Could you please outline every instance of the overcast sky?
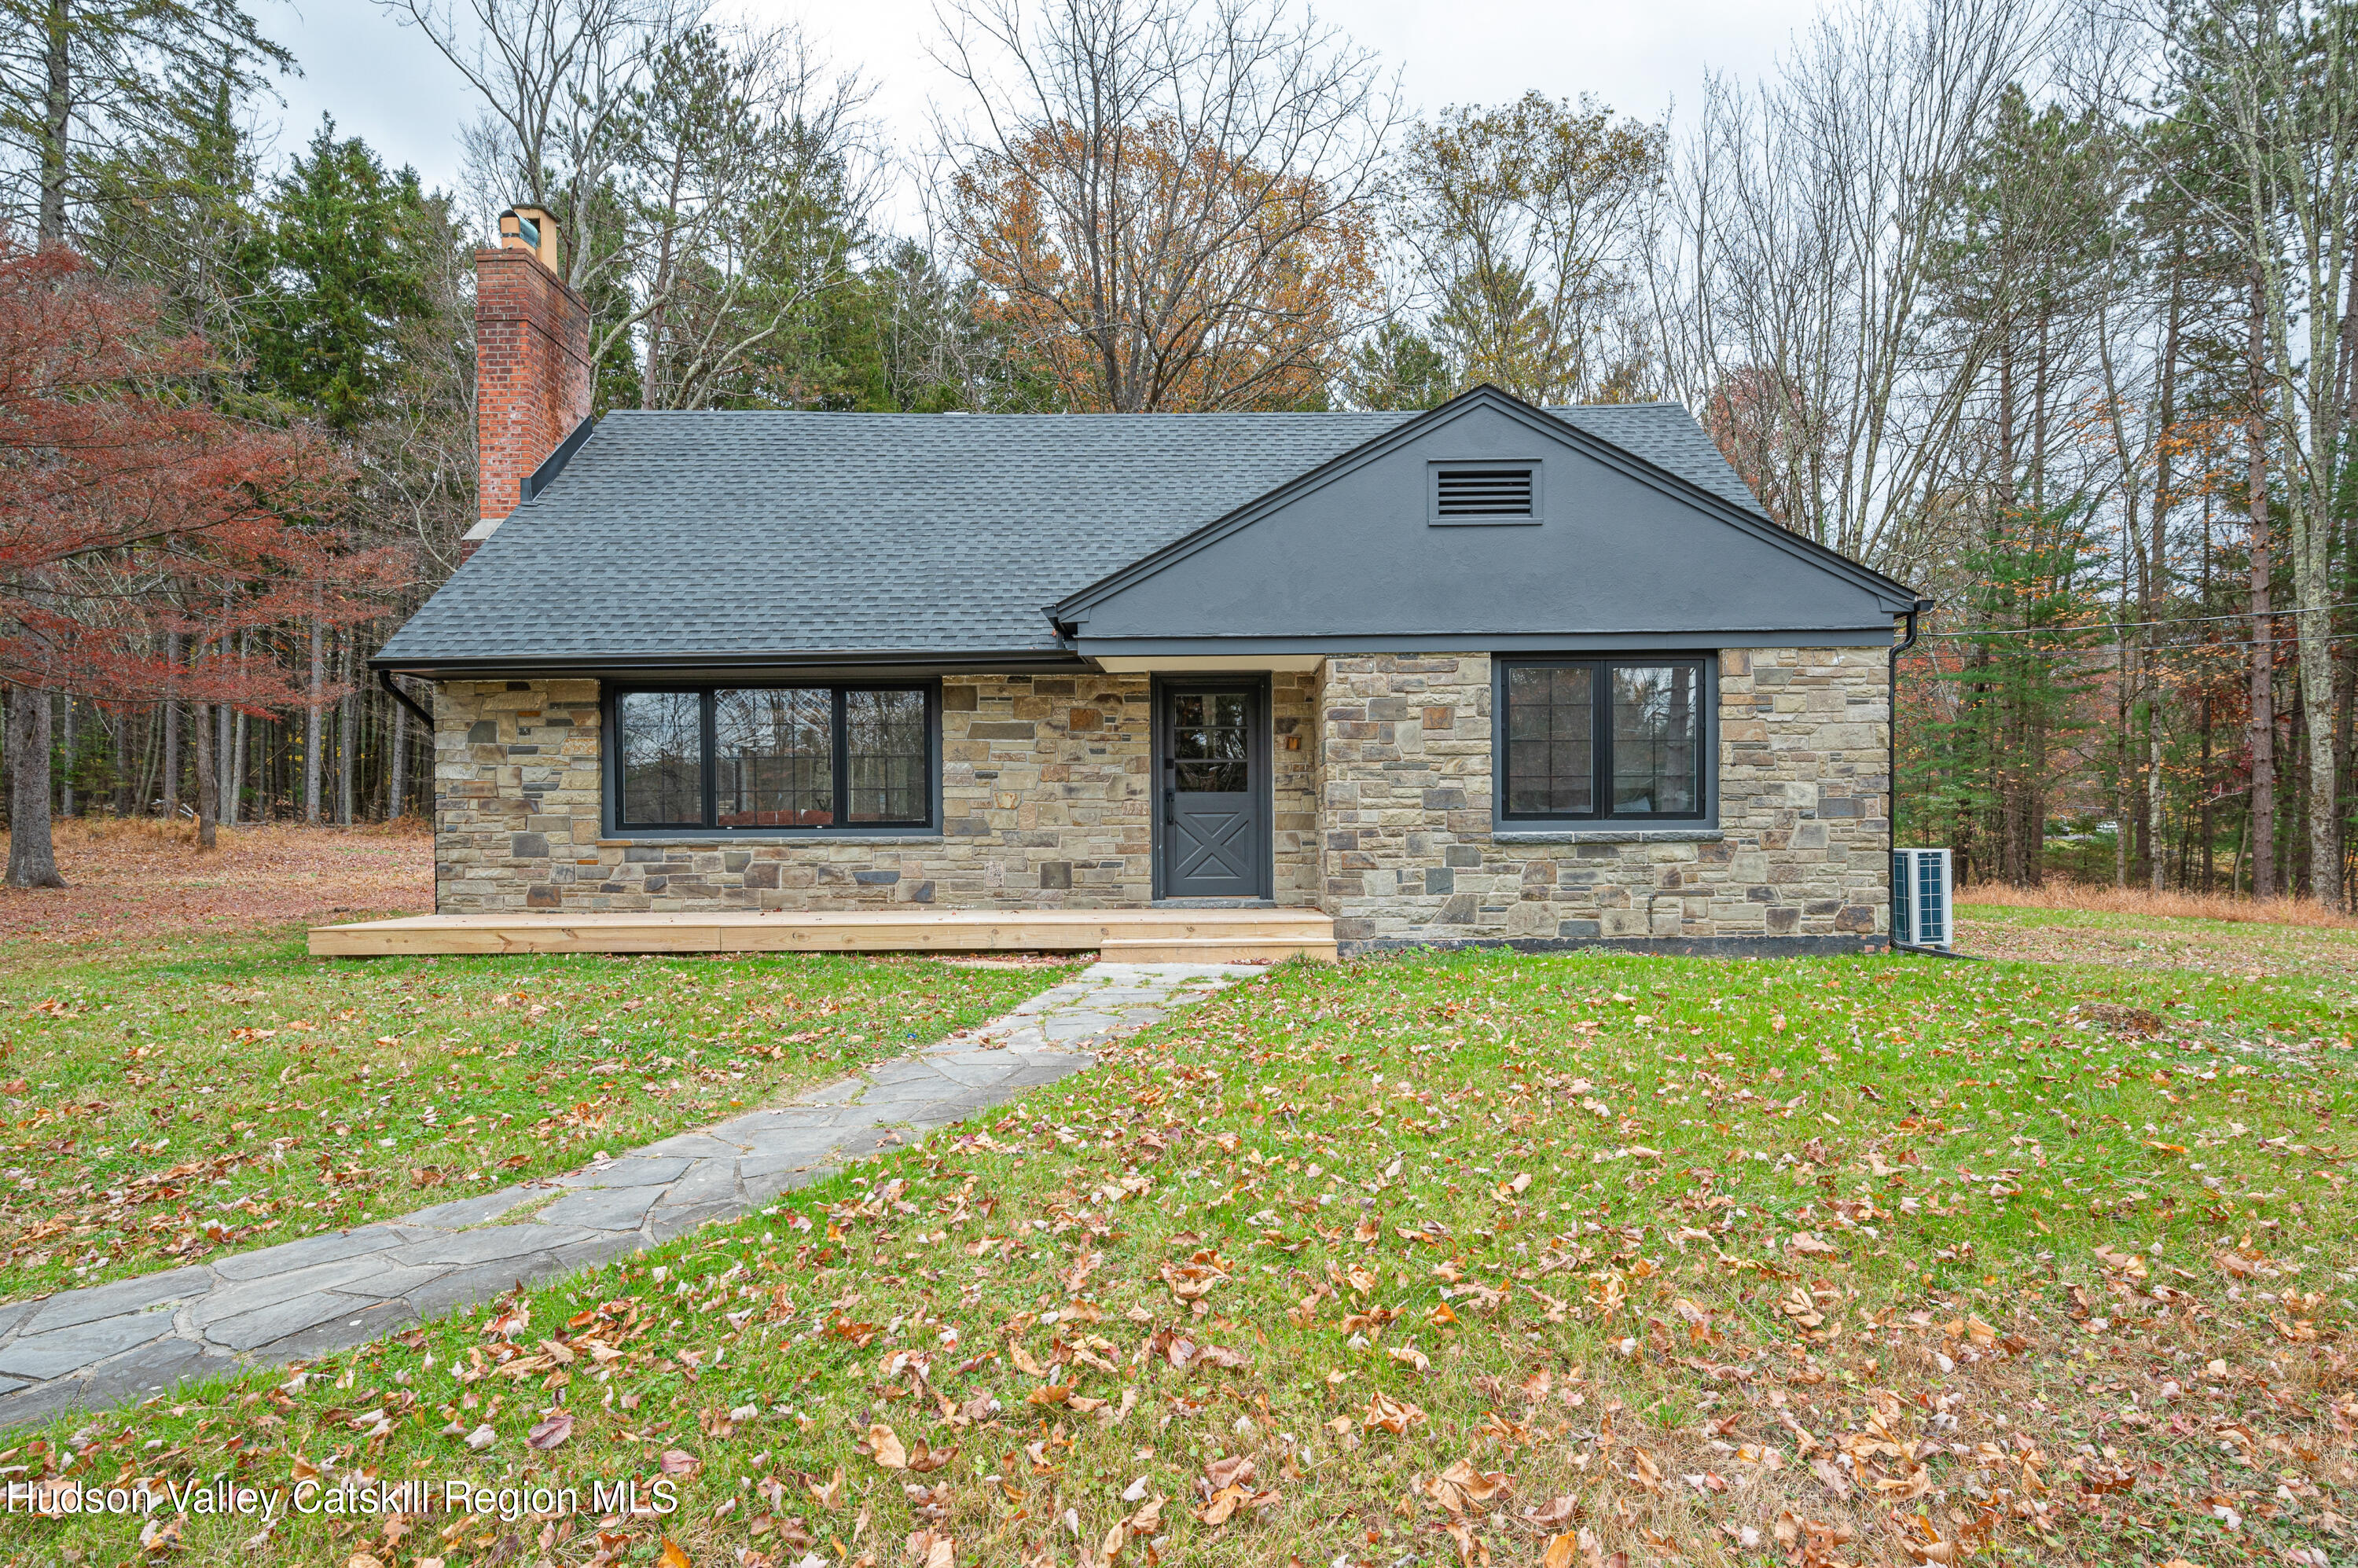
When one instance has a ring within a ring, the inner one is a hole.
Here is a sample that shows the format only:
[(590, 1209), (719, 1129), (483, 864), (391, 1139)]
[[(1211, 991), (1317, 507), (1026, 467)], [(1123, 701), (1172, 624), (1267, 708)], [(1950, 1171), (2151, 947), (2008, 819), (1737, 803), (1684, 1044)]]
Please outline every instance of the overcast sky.
[[(1331, 0), (1316, 11), (1401, 70), (1411, 106), (1426, 112), (1455, 103), (1499, 103), (1533, 89), (1568, 98), (1590, 91), (1618, 110), (1652, 120), (1675, 106), (1682, 117), (1693, 111), (1707, 70), (1749, 77), (1762, 73), (1819, 5), (1813, 0)], [(363, 135), (392, 165), (412, 164), (430, 186), (453, 184), (458, 166), (457, 127), (478, 110), (461, 80), (413, 29), (400, 27), (373, 0), (258, 0), (264, 30), (293, 49), (305, 75), (279, 83), (286, 104), (280, 153), (308, 141), (322, 113), (333, 114), (341, 134)], [(743, 14), (801, 22), (836, 65), (856, 67), (877, 88), (871, 111), (894, 142), (907, 149), (922, 142), (931, 102), (956, 103), (955, 91), (925, 52), (936, 32), (935, 0), (736, 0)]]

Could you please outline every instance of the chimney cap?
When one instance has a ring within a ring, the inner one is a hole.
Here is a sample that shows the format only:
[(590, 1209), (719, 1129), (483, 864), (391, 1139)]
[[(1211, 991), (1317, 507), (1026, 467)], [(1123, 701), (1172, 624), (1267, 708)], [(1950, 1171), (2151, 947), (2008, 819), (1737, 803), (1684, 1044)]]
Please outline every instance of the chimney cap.
[(557, 228), (553, 216), (543, 208), (521, 205), (503, 211), (498, 218), (499, 243), (502, 248), (522, 249), (532, 253), (551, 274), (562, 277)]

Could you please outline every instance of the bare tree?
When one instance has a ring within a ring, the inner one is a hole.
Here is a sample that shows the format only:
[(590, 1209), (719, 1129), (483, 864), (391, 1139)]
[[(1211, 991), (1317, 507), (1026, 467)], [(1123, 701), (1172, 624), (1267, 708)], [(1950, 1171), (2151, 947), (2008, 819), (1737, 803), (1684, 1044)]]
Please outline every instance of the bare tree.
[(860, 117), (869, 92), (855, 75), (830, 71), (795, 28), (724, 31), (706, 25), (663, 41), (628, 120), (627, 189), (634, 194), (633, 247), (644, 351), (643, 407), (701, 407), (752, 358), (788, 334), (806, 306), (849, 279), (873, 202), (878, 168)]
[(1320, 393), (1340, 349), (1375, 313), (1374, 222), (1386, 143), (1400, 116), (1373, 58), (1313, 18), (1295, 19), (1282, 0), (1053, 0), (1034, 14), (1014, 0), (950, 0), (939, 59), (972, 92), (969, 119), (941, 130), (957, 180), (947, 235), (1072, 406), (1123, 411), (1283, 406)]
[(872, 195), (873, 165), (860, 114), (868, 93), (855, 74), (829, 71), (794, 27), (723, 27), (705, 20), (702, 0), (379, 0), (427, 36), (484, 99), (484, 113), (466, 136), (471, 172), (493, 206), (529, 201), (555, 211), (567, 231), (566, 281), (593, 307), (592, 361), (609, 365), (619, 352), (641, 361), (637, 400), (648, 407), (700, 407), (748, 358), (785, 330), (799, 304), (849, 276), (848, 254), (825, 255), (817, 266), (798, 245), (817, 208), (856, 229)]
[(611, 251), (592, 240), (594, 220), (611, 211), (611, 186), (627, 146), (627, 120), (655, 48), (694, 22), (674, 0), (377, 0), (384, 9), (416, 28), (462, 75), (483, 102), (482, 119), (468, 132), (471, 157), (495, 184), (487, 193), (497, 207), (517, 201), (558, 212), (571, 227), (566, 281), (585, 293), (613, 261)]
[(2004, 91), (2032, 60), (2045, 25), (2039, 0), (1926, 0), (1909, 11), (1863, 1), (1818, 19), (1772, 85), (1749, 90), (1721, 79), (1709, 84), (1703, 123), (1656, 211), (1647, 283), (1672, 391), (1699, 408), (1740, 382), (1773, 449), (1789, 525), (1861, 559), (1900, 565), (1917, 524), (1939, 504), (1985, 345), (1969, 336), (1928, 341), (1924, 331), (1952, 200)]
[(1666, 157), (1664, 128), (1620, 119), (1590, 96), (1572, 104), (1532, 92), (1498, 109), (1454, 108), (1413, 130), (1398, 174), (1399, 234), (1409, 248), (1433, 324), (1462, 382), (1490, 382), (1535, 403), (1565, 403), (1627, 391), (1641, 368), (1624, 331), (1639, 228), (1631, 220), (1661, 175)]

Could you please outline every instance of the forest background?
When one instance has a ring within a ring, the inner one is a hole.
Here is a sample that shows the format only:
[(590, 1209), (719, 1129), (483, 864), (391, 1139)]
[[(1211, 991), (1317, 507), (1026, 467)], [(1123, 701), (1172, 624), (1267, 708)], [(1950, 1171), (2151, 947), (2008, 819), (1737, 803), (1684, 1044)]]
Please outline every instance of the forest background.
[(860, 75), (824, 59), (796, 26), (749, 26), (686, 0), (389, 0), (381, 25), (417, 29), (469, 82), (475, 106), (456, 189), (431, 189), (327, 122), (277, 157), (270, 116), (289, 56), (234, 0), (0, 0), (0, 677), (9, 685), (10, 881), (47, 881), (51, 814), (341, 822), (431, 812), (431, 739), (365, 669), (373, 647), (455, 568), (476, 511), (470, 255), (511, 202), (557, 214), (567, 278), (592, 308), (598, 407), (1060, 412), (1427, 407), (1483, 381), (1535, 402), (1672, 399), (1693, 410), (1779, 523), (1918, 586), (1937, 602), (1900, 665), (1898, 839), (1952, 847), (1963, 880), (2035, 885), (2049, 876), (2350, 903), (2358, 529), (2358, 4), (2154, 0), (1835, 0), (1759, 80), (1713, 79), (1693, 113), (1648, 121), (1621, 114), (1544, 61), (1520, 100), (1414, 111), (1391, 64), (1281, 0), (946, 0), (931, 48), (960, 92), (925, 124), (880, 124)]

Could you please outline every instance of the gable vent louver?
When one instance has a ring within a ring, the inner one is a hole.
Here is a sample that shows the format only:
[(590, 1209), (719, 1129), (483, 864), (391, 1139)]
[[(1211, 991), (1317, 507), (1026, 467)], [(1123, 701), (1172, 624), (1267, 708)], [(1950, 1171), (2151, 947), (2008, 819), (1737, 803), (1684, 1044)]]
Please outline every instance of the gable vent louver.
[(1442, 469), (1437, 473), (1436, 514), (1440, 518), (1527, 518), (1533, 515), (1534, 470), (1529, 467)]

